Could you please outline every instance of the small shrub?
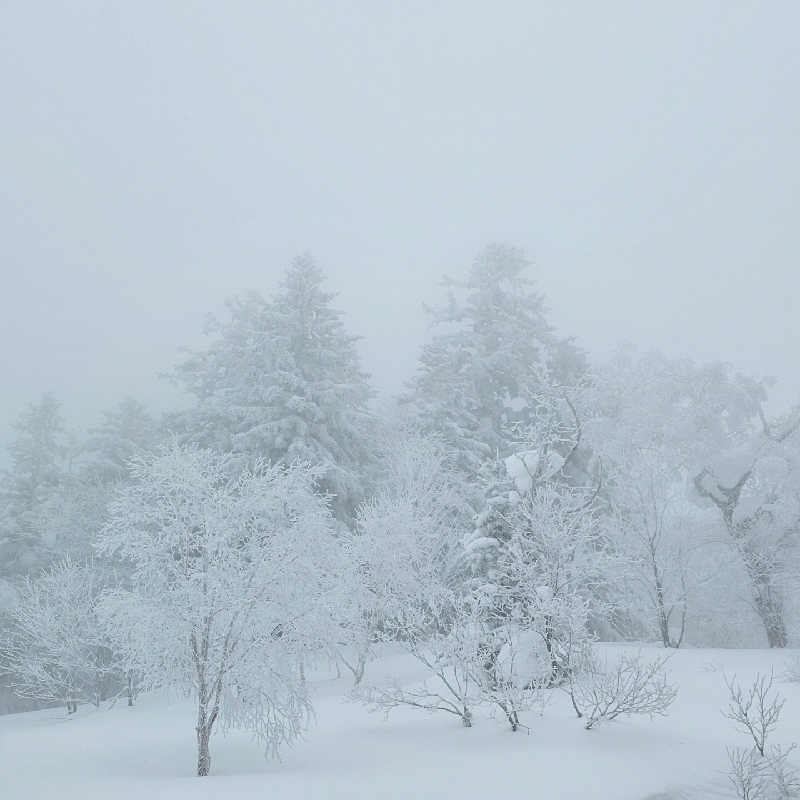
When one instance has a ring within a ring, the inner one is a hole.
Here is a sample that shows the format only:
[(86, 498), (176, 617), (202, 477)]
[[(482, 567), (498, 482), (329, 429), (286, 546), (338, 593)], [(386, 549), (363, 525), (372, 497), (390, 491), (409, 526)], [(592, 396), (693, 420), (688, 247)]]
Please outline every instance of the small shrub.
[(665, 715), (677, 694), (677, 689), (668, 683), (663, 667), (669, 657), (662, 657), (649, 661), (642, 660), (641, 654), (631, 656), (626, 654), (611, 668), (600, 664), (595, 656), (588, 656), (580, 673), (571, 678), (568, 690), (577, 715), (585, 720), (584, 727), (589, 730), (603, 722), (612, 720), (621, 715), (644, 714), (650, 716)]

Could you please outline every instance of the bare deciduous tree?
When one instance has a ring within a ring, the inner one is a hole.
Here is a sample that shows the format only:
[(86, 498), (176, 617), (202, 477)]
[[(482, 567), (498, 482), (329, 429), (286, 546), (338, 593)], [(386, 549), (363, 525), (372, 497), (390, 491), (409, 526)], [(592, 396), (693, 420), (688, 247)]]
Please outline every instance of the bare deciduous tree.
[(387, 710), (400, 705), (407, 705), (431, 711), (442, 711), (457, 716), (465, 727), (473, 727), (473, 708), (482, 701), (481, 687), (476, 668), (480, 655), (481, 636), (480, 611), (476, 604), (454, 592), (435, 587), (433, 591), (429, 591), (419, 597), (419, 601), (404, 607), (388, 621), (387, 633), (394, 639), (402, 642), (406, 650), (428, 669), (431, 683), (426, 682), (420, 687), (402, 687), (395, 682), (389, 689), (369, 688), (363, 696), (373, 708)]
[(773, 690), (774, 676), (772, 672), (768, 675), (758, 674), (746, 690), (733, 678), (724, 677), (729, 693), (729, 704), (723, 715), (735, 723), (740, 730), (750, 736), (753, 742), (753, 748), (728, 747), (729, 777), (740, 800), (786, 800), (800, 796), (800, 777), (788, 759), (797, 746), (772, 745), (769, 740), (779, 721), (786, 700)]
[(736, 680), (735, 676), (731, 678), (725, 677), (726, 685), (729, 691), (729, 706), (722, 714), (739, 726), (739, 728), (750, 735), (759, 754), (764, 757), (768, 736), (776, 727), (786, 699), (775, 693), (773, 695), (774, 673), (768, 675), (758, 674), (746, 691)]
[(668, 683), (667, 676), (663, 668), (668, 660), (667, 656), (644, 662), (640, 654), (633, 656), (624, 653), (617, 663), (610, 667), (602, 664), (592, 654), (587, 658), (582, 670), (571, 678), (568, 689), (577, 715), (585, 720), (584, 727), (588, 730), (603, 722), (612, 720), (621, 715), (665, 715), (677, 694), (676, 688)]

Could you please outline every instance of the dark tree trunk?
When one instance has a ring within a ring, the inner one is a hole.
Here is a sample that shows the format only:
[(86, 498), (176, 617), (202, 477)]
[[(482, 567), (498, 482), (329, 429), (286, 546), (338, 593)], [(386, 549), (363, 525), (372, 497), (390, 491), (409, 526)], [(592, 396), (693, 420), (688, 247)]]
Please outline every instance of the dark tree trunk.
[(340, 660), (344, 664), (353, 676), (353, 683), (354, 687), (358, 687), (361, 683), (364, 677), (367, 660), (369, 653), (367, 648), (360, 650), (354, 663), (351, 663), (340, 654), (337, 659), (337, 677), (341, 676), (338, 668)]
[(197, 776), (208, 776), (210, 772), (211, 761), (209, 745), (213, 720), (208, 718), (206, 701), (204, 698), (200, 700), (198, 710), (198, 719), (196, 730), (198, 748), (197, 771)]
[(769, 648), (785, 648), (788, 644), (788, 636), (783, 613), (783, 607), (772, 586), (768, 575), (761, 575), (754, 579), (755, 589), (755, 607), (764, 626)]
[(665, 648), (669, 648), (673, 646), (670, 636), (668, 613), (667, 615), (664, 599), (664, 592), (660, 573), (654, 557), (651, 553), (651, 561), (655, 585), (656, 609), (657, 620), (662, 643)]
[(753, 549), (747, 541), (741, 544), (741, 551), (745, 567), (752, 584), (755, 609), (764, 627), (769, 647), (774, 648), (785, 648), (788, 644), (788, 636), (784, 616), (783, 604), (779, 592), (773, 585), (769, 563), (765, 564), (763, 559), (758, 552)]
[(354, 681), (354, 686), (357, 687), (361, 684), (364, 675), (366, 663), (366, 659), (363, 655), (359, 655), (359, 658), (356, 667), (353, 671)]
[(510, 725), (512, 732), (517, 732), (519, 727), (519, 719), (517, 711), (506, 703), (502, 701), (498, 703), (498, 704), (503, 711)]
[(198, 748), (197, 776), (208, 776), (210, 772), (211, 760), (209, 748), (210, 731), (206, 728), (198, 728), (197, 732)]
[(555, 650), (554, 633), (552, 619), (550, 615), (546, 615), (544, 628), (545, 630), (544, 640), (546, 649), (550, 663), (550, 675), (548, 679), (548, 687), (557, 686), (560, 682), (562, 678), (562, 670)]

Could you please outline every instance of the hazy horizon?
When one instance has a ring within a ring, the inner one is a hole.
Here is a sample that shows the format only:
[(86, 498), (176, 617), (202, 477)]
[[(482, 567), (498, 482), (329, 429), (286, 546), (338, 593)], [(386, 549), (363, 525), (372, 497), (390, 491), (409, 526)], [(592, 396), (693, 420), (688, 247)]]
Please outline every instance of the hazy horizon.
[(5, 158), (0, 193), (6, 281), (0, 354), (6, 375), (0, 409), (0, 446), (8, 440), (10, 422), (45, 390), (58, 395), (70, 420), (85, 427), (127, 393), (157, 407), (171, 391), (156, 376), (175, 362), (180, 345), (200, 345), (203, 316), (242, 288), (269, 291), (292, 256), (309, 249), (326, 272), (353, 333), (363, 336), (364, 363), (378, 388), (391, 394), (410, 376), (427, 328), (421, 303), (435, 301), (441, 275), (463, 273), (482, 244), (499, 240), (526, 248), (558, 329), (599, 357), (624, 341), (677, 356), (730, 361), (744, 371), (780, 379), (779, 402), (788, 404), (800, 394), (795, 358), (799, 339), (796, 194), (800, 179), (800, 57), (795, 42), (800, 6), (676, 3), (667, 6), (504, 3), (489, 13), (476, 4), (407, 4), (394, 9), (366, 3), (299, 4), (283, 7), (235, 2), (222, 6), (85, 3), (78, 7), (54, 4), (45, 15), (27, 3), (7, 8), (0, 76), (8, 123), (0, 133)]

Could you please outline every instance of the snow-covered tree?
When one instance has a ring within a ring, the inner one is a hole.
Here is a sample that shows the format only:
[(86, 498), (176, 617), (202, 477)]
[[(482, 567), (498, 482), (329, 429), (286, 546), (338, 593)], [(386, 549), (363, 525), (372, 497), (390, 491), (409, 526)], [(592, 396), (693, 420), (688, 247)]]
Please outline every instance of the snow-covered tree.
[(332, 495), (333, 507), (339, 517), (347, 518), (364, 495), (365, 471), (372, 458), (371, 441), (372, 418), (367, 406), (372, 394), (356, 350), (357, 338), (347, 334), (341, 314), (331, 306), (335, 296), (324, 289), (324, 275), (308, 255), (293, 260), (277, 293), (268, 300), (253, 291), (228, 302), (229, 320), (210, 319), (207, 332), (214, 337), (207, 349), (193, 353), (174, 370), (177, 381), (197, 399), (197, 405), (181, 421), (191, 441), (241, 455), (247, 464), (260, 457), (287, 464), (299, 460), (321, 466), (320, 489)]
[(607, 579), (606, 547), (591, 493), (545, 483), (534, 487), (521, 497), (508, 516), (510, 538), (502, 543), (488, 576), (495, 599), (495, 613), (502, 619), (506, 617), (521, 631), (531, 631), (539, 636), (548, 661), (550, 683), (559, 683), (572, 668), (571, 657), (579, 643), (586, 640), (590, 613), (596, 611), (603, 594), (600, 590)]
[[(608, 577), (608, 550), (597, 507), (599, 484), (586, 487), (575, 485), (569, 474), (582, 440), (582, 423), (572, 399), (544, 393), (530, 403), (539, 410), (533, 423), (517, 430), (519, 451), (507, 457), (496, 471), (494, 485), (485, 509), (475, 517), (473, 531), (464, 538), (463, 560), (472, 567), (472, 583), (495, 598), (486, 619), (488, 630), (510, 624), (520, 636), (534, 634), (546, 664), (544, 676), (549, 683), (559, 683), (571, 668), (571, 655), (587, 637), (590, 613), (600, 613)], [(486, 667), (491, 679), (495, 666), (490, 658)], [(493, 654), (495, 661), (501, 654), (497, 648)]]
[[(10, 445), (11, 466), (0, 478), (0, 613), (11, 608), (17, 582), (27, 576), (34, 577), (43, 569), (53, 566), (66, 557), (80, 563), (90, 557), (92, 540), (102, 522), (107, 495), (95, 477), (84, 473), (77, 464), (78, 448), (67, 433), (58, 402), (50, 395), (45, 395), (40, 403), (32, 405), (21, 416), (16, 426), (17, 435)], [(21, 676), (9, 676), (3, 683), (20, 682)], [(0, 628), (7, 627), (10, 623), (0, 618)]]
[(687, 476), (700, 451), (709, 445), (707, 371), (688, 361), (670, 360), (655, 352), (639, 357), (620, 352), (614, 359), (594, 371), (589, 389), (583, 394), (583, 404), (591, 407), (590, 421), (585, 430), (585, 438), (595, 457), (602, 462), (609, 530), (624, 567), (620, 577), (620, 599), (624, 601), (626, 615), (645, 632), (658, 635), (665, 647), (679, 647), (684, 638), (691, 595), (700, 582), (709, 578), (700, 573), (696, 551), (708, 544), (703, 513), (689, 501), (686, 490)]
[(749, 579), (753, 605), (763, 625), (769, 647), (786, 647), (788, 643), (786, 616), (786, 581), (792, 573), (797, 574), (800, 552), (800, 407), (780, 419), (769, 422), (759, 407), (762, 429), (731, 441), (727, 447), (711, 456), (693, 478), (698, 496), (718, 509), (731, 542), (741, 558)]
[[(395, 685), (368, 689), (365, 694), (374, 707), (387, 710), (400, 704), (454, 714), (469, 728), (473, 723), (475, 706), (487, 702), (502, 710), (513, 731), (522, 726), (520, 715), (534, 704), (542, 687), (551, 678), (551, 660), (544, 637), (532, 637), (531, 584), (541, 587), (528, 573), (524, 587), (520, 574), (511, 575), (511, 549), (502, 564), (509, 589), (512, 581), (518, 592), (505, 591), (484, 578), (472, 582), (465, 570), (471, 561), (464, 557), (464, 540), (472, 513), (462, 483), (464, 475), (449, 462), (434, 438), (405, 436), (394, 452), (394, 477), (383, 491), (360, 508), (358, 532), (351, 541), (355, 559), (362, 567), (363, 596), (375, 619), (374, 636), (399, 643), (428, 670), (428, 679), (420, 686)], [(546, 630), (545, 612), (537, 616), (540, 632)], [(546, 635), (553, 647), (553, 634)]]
[(480, 667), (482, 636), (479, 607), (471, 598), (451, 588), (431, 583), (421, 586), (422, 593), (411, 602), (398, 606), (395, 614), (386, 620), (386, 635), (399, 641), (428, 671), (426, 679), (420, 686), (402, 686), (396, 681), (387, 687), (371, 687), (363, 694), (373, 708), (388, 711), (397, 706), (405, 705), (432, 712), (440, 711), (457, 716), (464, 727), (472, 727), (475, 707), (483, 701)]
[(132, 562), (132, 587), (109, 596), (102, 608), (105, 620), (126, 632), (127, 662), (137, 668), (143, 687), (176, 686), (193, 692), (197, 700), (198, 775), (210, 773), (209, 739), (217, 727), (250, 729), (270, 753), (296, 738), (308, 724), (312, 708), (300, 666), (305, 655), (328, 645), (327, 637), (332, 627), (330, 601), (335, 595), (338, 567), (338, 543), (332, 533), (332, 519), (326, 504), (315, 489), (316, 472), (307, 466), (268, 466), (258, 461), (244, 472), (227, 456), (173, 442), (154, 454), (138, 456), (131, 466), (132, 483), (122, 485), (98, 544), (100, 551)]
[(346, 540), (348, 559), (358, 573), (356, 590), (349, 592), (346, 602), (351, 611), (344, 615), (340, 641), (355, 659), (348, 664), (359, 682), (375, 641), (385, 636), (394, 637), (392, 620), (419, 604), (421, 593), (448, 590), (459, 582), (454, 573), (462, 532), (469, 517), (468, 505), (458, 475), (449, 461), (444, 446), (433, 437), (425, 437), (412, 425), (402, 424), (389, 435), (383, 445), (382, 481), (379, 490), (359, 507), (356, 517), (356, 530)]
[(131, 397), (127, 397), (111, 410), (104, 412), (102, 423), (89, 431), (89, 438), (84, 448), (89, 458), (88, 470), (104, 483), (113, 484), (127, 477), (130, 461), (138, 454), (154, 447), (159, 439), (159, 424), (142, 403)]
[[(104, 412), (101, 424), (89, 430), (89, 435), (82, 448), (83, 461), (74, 480), (76, 490), (75, 495), (85, 503), (92, 501), (93, 515), (86, 519), (86, 528), (93, 541), (106, 522), (108, 505), (120, 484), (130, 479), (130, 468), (135, 457), (151, 451), (163, 437), (158, 421), (151, 415), (143, 404), (128, 396), (110, 410)], [(99, 567), (114, 572), (118, 584), (122, 587), (129, 579), (129, 565), (112, 560), (102, 560), (96, 556), (95, 561)]]
[(752, 741), (752, 747), (728, 747), (729, 778), (740, 800), (787, 800), (800, 796), (800, 774), (790, 758), (797, 749), (796, 742), (788, 746), (773, 743), (773, 733), (779, 722), (786, 699), (773, 689), (774, 673), (768, 675), (757, 673), (752, 684), (745, 689), (734, 677), (724, 679), (729, 693), (729, 704), (722, 714), (734, 723), (738, 730)]
[[(730, 365), (716, 363), (700, 365), (686, 359), (670, 359), (658, 353), (638, 354), (626, 350), (594, 369), (577, 404), (585, 420), (584, 440), (593, 457), (602, 465), (604, 514), (612, 547), (620, 559), (618, 610), (613, 626), (625, 635), (657, 635), (666, 647), (680, 645), (685, 635), (699, 643), (698, 637), (719, 636), (736, 605), (741, 603), (741, 564), (727, 543), (712, 503), (698, 504), (693, 479), (704, 467), (752, 439), (766, 392), (761, 384), (737, 373)], [(747, 618), (747, 610), (740, 604), (737, 624), (730, 627), (742, 629), (742, 614)]]
[(544, 706), (545, 696), (542, 690), (549, 686), (551, 675), (551, 665), (546, 649), (537, 633), (522, 619), (506, 613), (497, 614), (496, 597), (493, 592), (477, 590), (472, 593), (476, 612), (479, 616), (479, 629), (478, 657), (475, 672), (481, 688), (482, 699), (501, 710), (514, 733), (525, 726), (520, 715), (538, 704)]
[(14, 425), (16, 437), (10, 444), (11, 468), (0, 476), (0, 578), (9, 578), (34, 571), (50, 563), (60, 548), (50, 535), (47, 508), (64, 481), (68, 442), (59, 402), (51, 394), (46, 394), (38, 404), (31, 404)]
[(594, 653), (589, 652), (580, 671), (570, 678), (568, 690), (572, 703), (578, 717), (583, 719), (585, 729), (590, 730), (602, 723), (613, 720), (620, 716), (646, 715), (652, 718), (657, 715), (665, 716), (678, 693), (676, 687), (669, 683), (665, 667), (668, 655), (645, 662), (640, 653), (636, 655), (622, 654), (614, 665), (603, 664)]
[(513, 534), (511, 519), (522, 497), (544, 485), (556, 485), (568, 488), (573, 485), (569, 472), (579, 453), (583, 427), (574, 403), (567, 394), (551, 388), (544, 392), (530, 395), (526, 402), (535, 412), (532, 422), (510, 426), (507, 435), (512, 441), (510, 454), (503, 458), (495, 458), (484, 463), (479, 474), (479, 481), (485, 498), (483, 507), (473, 518), (472, 532), (465, 538), (462, 558), (469, 566), (473, 574), (481, 578), (490, 574), (498, 552)]
[[(613, 502), (609, 526), (614, 532), (614, 545), (623, 562), (620, 577), (620, 596), (627, 608), (648, 633), (657, 633), (664, 647), (679, 648), (684, 640), (692, 594), (698, 582), (705, 579), (698, 571), (694, 551), (704, 545), (701, 520), (686, 499), (685, 484), (680, 480), (683, 476), (674, 463), (663, 459), (663, 454), (646, 448), (619, 454), (619, 460), (607, 465), (614, 470), (611, 487)], [(639, 615), (638, 602), (643, 606)]]
[(98, 608), (103, 594), (109, 587), (107, 573), (98, 571), (91, 561), (79, 564), (66, 559), (45, 570), (35, 579), (27, 578), (18, 588), (15, 601), (8, 614), (10, 624), (0, 651), (0, 670), (6, 673), (8, 685), (19, 696), (43, 702), (64, 702), (69, 713), (75, 712), (79, 702), (90, 702), (97, 706), (121, 685), (120, 663), (114, 652), (111, 641), (98, 617)]
[(109, 495), (102, 474), (88, 467), (85, 450), (66, 430), (59, 403), (50, 395), (45, 395), (39, 404), (31, 405), (16, 424), (17, 438), (10, 444), (11, 466), (0, 478), (0, 579), (12, 580), (25, 575), (31, 575), (65, 557), (78, 561), (85, 560), (91, 553), (93, 539), (102, 524)]
[(536, 391), (543, 380), (571, 384), (584, 369), (583, 356), (570, 342), (559, 338), (548, 321), (543, 297), (536, 292), (527, 274), (530, 264), (521, 249), (493, 243), (480, 252), (465, 281), (445, 280), (450, 293), (447, 306), (433, 312), (434, 337), (422, 350), (418, 373), (412, 384), (408, 400), (413, 402), (426, 426), (439, 434), (458, 456), (459, 466), (473, 479), (486, 461), (510, 455), (510, 422), (530, 422), (535, 412), (528, 404), (530, 393)]
[(387, 709), (401, 703), (456, 714), (466, 727), (472, 725), (472, 708), (480, 699), (480, 684), (473, 669), (478, 655), (477, 629), (471, 623), (474, 607), (463, 593), (457, 570), (460, 540), (470, 512), (460, 485), (460, 476), (446, 458), (446, 449), (434, 438), (408, 432), (398, 438), (385, 472), (383, 489), (359, 507), (356, 532), (348, 542), (352, 560), (359, 565), (361, 618), (368, 624), (368, 636), (398, 643), (429, 670), (432, 684), (413, 690), (398, 686), (365, 690), (374, 706)]
[(516, 613), (498, 603), (498, 590), (485, 582), (474, 584), (466, 579), (463, 543), (471, 512), (461, 484), (461, 473), (448, 463), (435, 439), (407, 437), (395, 448), (393, 478), (382, 492), (359, 508), (358, 531), (351, 540), (353, 558), (361, 567), (364, 618), (373, 621), (371, 636), (398, 643), (428, 670), (428, 678), (419, 686), (394, 685), (366, 689), (365, 695), (374, 708), (386, 710), (402, 705), (454, 714), (468, 727), (472, 727), (475, 707), (485, 702), (500, 708), (514, 731), (522, 725), (519, 715), (533, 705), (552, 668), (543, 638), (536, 642), (529, 634), (531, 613), (524, 617), (521, 608), (531, 606), (522, 599), (530, 587), (517, 580)]

